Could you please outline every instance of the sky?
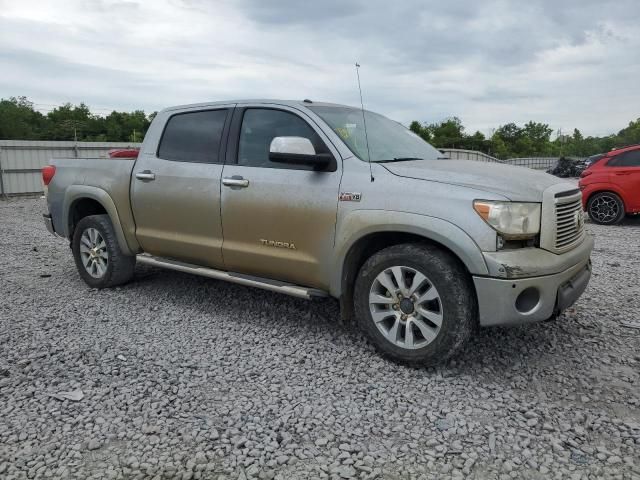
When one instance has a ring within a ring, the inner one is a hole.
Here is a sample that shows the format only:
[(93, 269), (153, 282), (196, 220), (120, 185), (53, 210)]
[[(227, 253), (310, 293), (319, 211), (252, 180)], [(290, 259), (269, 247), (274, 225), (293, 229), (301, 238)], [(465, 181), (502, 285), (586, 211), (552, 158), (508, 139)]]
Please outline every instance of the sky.
[(471, 134), (475, 129), (491, 135), (492, 129), (509, 122), (541, 121), (566, 133), (578, 128), (586, 135), (604, 135), (616, 132), (640, 116), (640, 0), (447, 0), (219, 0), (65, 0), (0, 0), (0, 98), (25, 95), (43, 112), (61, 104), (86, 102), (96, 114), (105, 114), (114, 109), (155, 111), (171, 105), (238, 98), (308, 99), (359, 105), (355, 61), (359, 63), (365, 107), (408, 125), (413, 120), (432, 123), (457, 115)]

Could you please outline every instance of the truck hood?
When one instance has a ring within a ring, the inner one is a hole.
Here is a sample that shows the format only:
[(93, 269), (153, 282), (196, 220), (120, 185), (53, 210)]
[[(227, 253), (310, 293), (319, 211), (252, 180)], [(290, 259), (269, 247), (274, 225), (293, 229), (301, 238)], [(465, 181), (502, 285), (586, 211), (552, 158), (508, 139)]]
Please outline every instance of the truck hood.
[(560, 179), (545, 173), (527, 168), (496, 163), (483, 162), (464, 160), (417, 160), (380, 164), (393, 174), (402, 177), (439, 182), (471, 188), (501, 195), (513, 201), (541, 202), (544, 190), (553, 185), (564, 182)]

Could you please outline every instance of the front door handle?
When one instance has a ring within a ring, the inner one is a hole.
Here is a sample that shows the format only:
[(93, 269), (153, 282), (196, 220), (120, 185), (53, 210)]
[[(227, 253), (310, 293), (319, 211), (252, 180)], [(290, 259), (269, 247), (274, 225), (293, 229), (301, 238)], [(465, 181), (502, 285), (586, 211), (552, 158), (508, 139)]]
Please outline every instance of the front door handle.
[(136, 178), (140, 180), (152, 181), (155, 180), (155, 174), (148, 170), (144, 170), (144, 171), (136, 173)]
[(619, 172), (615, 172), (615, 175), (622, 176), (630, 175), (632, 173), (627, 171), (626, 171), (623, 171)]
[(249, 180), (238, 176), (233, 176), (235, 177), (231, 177), (223, 178), (222, 181), (223, 185), (228, 186), (245, 188), (249, 186)]

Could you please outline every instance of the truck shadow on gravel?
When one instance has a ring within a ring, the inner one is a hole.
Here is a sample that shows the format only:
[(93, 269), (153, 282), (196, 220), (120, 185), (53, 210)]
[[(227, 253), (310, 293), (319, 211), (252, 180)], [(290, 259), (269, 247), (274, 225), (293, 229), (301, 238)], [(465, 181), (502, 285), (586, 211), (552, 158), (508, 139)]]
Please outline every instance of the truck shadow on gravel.
[[(196, 309), (203, 315), (214, 315), (223, 321), (237, 323), (238, 315), (246, 328), (274, 328), (288, 331), (292, 337), (282, 340), (282, 349), (289, 348), (298, 336), (300, 348), (304, 348), (310, 337), (319, 343), (330, 343), (334, 349), (338, 338), (341, 349), (361, 349), (364, 355), (378, 356), (373, 347), (353, 322), (343, 323), (340, 319), (339, 301), (331, 298), (308, 301), (253, 288), (145, 266), (137, 266), (135, 280), (127, 288), (144, 290), (141, 295), (159, 295), (163, 298), (156, 304), (161, 312), (163, 302), (169, 302), (173, 308)], [(548, 364), (550, 355), (561, 352), (557, 347), (570, 348), (576, 341), (576, 329), (580, 328), (573, 316), (561, 316), (558, 320), (514, 327), (477, 328), (465, 351), (435, 368), (439, 371), (466, 373), (488, 367), (493, 370), (497, 367), (512, 368), (521, 364), (533, 369), (538, 361)], [(433, 367), (411, 367), (421, 369), (433, 369)], [(248, 310), (253, 315), (245, 315)]]

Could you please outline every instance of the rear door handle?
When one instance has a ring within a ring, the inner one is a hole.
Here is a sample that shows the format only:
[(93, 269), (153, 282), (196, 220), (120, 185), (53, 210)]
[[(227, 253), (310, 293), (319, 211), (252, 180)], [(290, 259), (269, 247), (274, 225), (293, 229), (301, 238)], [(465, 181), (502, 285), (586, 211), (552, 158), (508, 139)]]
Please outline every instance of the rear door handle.
[(144, 171), (135, 173), (136, 178), (140, 180), (152, 181), (155, 180), (155, 174), (148, 170), (144, 170)]
[(249, 186), (249, 180), (238, 176), (233, 176), (235, 177), (231, 177), (223, 178), (222, 181), (223, 185), (228, 186), (245, 188)]

